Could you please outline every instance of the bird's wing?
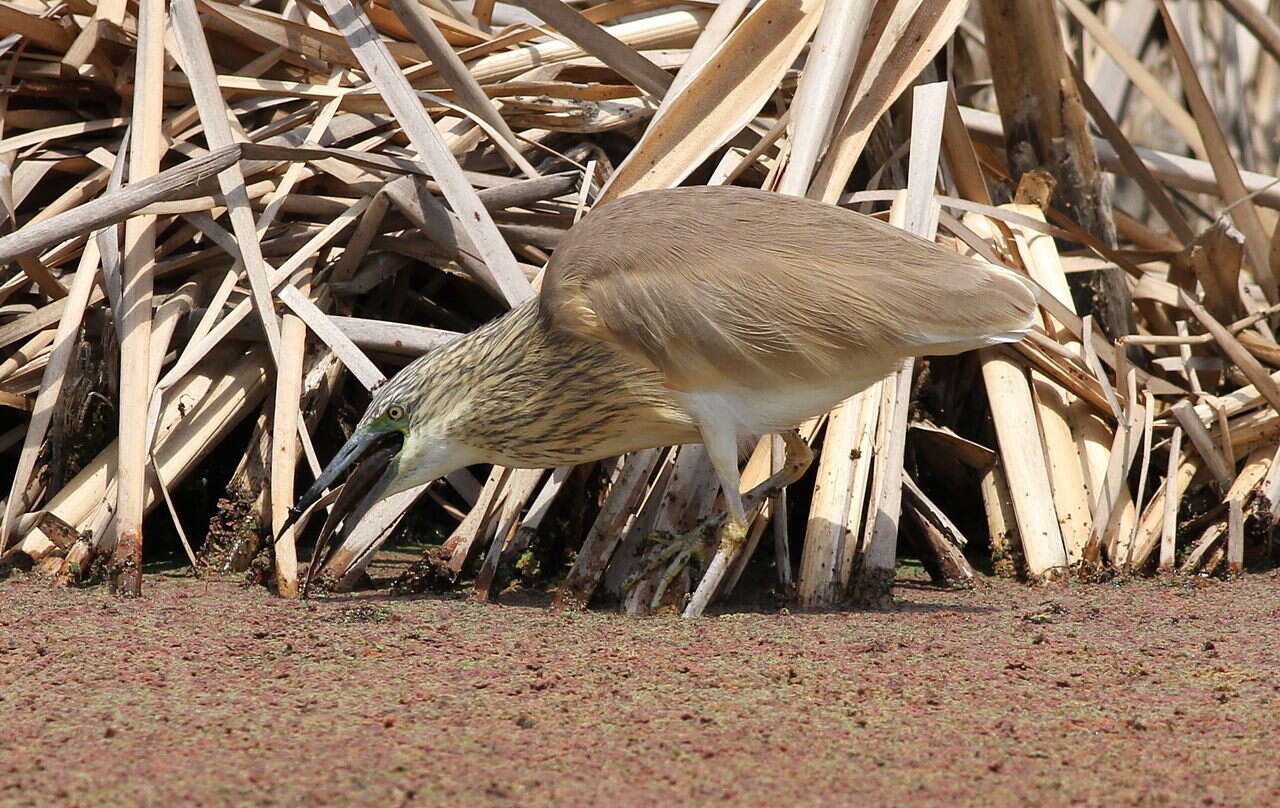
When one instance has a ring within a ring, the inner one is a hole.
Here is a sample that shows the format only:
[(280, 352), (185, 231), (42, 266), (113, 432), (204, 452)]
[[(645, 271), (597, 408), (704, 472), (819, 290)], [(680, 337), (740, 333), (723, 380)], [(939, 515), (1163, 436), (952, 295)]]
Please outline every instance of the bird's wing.
[(1036, 307), (1030, 287), (1016, 274), (965, 257), (869, 217), (810, 200), (733, 187), (707, 187), (637, 193), (594, 210), (560, 243), (544, 277), (539, 310), (550, 326), (586, 337), (610, 341), (664, 373), (673, 388), (691, 390), (822, 378), (865, 360), (952, 353), (1017, 338), (1031, 326)]

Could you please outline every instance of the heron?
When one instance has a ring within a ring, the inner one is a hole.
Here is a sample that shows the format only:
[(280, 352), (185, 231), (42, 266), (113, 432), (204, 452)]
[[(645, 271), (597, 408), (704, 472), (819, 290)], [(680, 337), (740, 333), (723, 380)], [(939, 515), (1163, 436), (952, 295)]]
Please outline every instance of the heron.
[[(1016, 272), (968, 257), (866, 215), (814, 200), (743, 187), (717, 186), (640, 191), (595, 207), (564, 236), (544, 270), (539, 294), (478, 329), (416, 359), (374, 391), (369, 406), (343, 446), (290, 512), (290, 524), (361, 460), (386, 464), (373, 489), (382, 498), (482, 462), (518, 468), (551, 468), (599, 460), (647, 448), (702, 442), (722, 488), (724, 505), (715, 552), (682, 614), (700, 616), (745, 542), (749, 506), (800, 477), (813, 458), (809, 448), (791, 429), (887, 376), (908, 357), (952, 354), (1020, 339), (1032, 326), (1038, 310), (1030, 280)], [(784, 436), (787, 457), (779, 473), (744, 496), (740, 490), (739, 447), (771, 432)], [(318, 546), (310, 570), (325, 560)]]

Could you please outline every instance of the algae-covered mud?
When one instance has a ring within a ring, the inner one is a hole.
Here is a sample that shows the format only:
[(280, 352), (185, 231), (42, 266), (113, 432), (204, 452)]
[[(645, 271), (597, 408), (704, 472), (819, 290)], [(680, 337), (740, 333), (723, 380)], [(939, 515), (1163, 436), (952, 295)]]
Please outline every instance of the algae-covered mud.
[(141, 601), (115, 601), (104, 589), (54, 589), (36, 578), (0, 580), (0, 806), (302, 805), (717, 805), (1280, 805), (1280, 767), (1275, 766), (1280, 694), (1280, 577), (1254, 576), (1230, 582), (1193, 580), (1036, 588), (986, 580), (974, 591), (944, 592), (900, 581), (897, 612), (794, 613), (726, 610), (699, 621), (548, 611), (536, 597), (509, 606), (371, 593), (301, 602), (278, 600), (256, 588), (152, 575)]

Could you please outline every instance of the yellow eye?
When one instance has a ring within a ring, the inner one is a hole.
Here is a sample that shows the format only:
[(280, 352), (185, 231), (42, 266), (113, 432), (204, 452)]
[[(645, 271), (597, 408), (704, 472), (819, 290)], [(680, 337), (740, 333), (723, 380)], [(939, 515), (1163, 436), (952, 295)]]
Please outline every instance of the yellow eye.
[(386, 412), (386, 416), (393, 421), (398, 421), (404, 418), (405, 414), (405, 410), (402, 406), (395, 404), (388, 406)]

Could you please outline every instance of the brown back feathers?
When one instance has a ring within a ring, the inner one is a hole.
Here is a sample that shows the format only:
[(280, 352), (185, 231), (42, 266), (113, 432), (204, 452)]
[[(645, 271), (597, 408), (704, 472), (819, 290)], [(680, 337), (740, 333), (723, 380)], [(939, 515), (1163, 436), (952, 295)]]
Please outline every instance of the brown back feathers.
[(610, 341), (663, 373), (673, 387), (690, 391), (822, 379), (865, 360), (952, 353), (1019, 338), (1032, 324), (1036, 302), (1028, 284), (1012, 272), (968, 258), (869, 217), (815, 201), (738, 187), (697, 187), (638, 193), (595, 209), (560, 243), (544, 277), (539, 312), (547, 324), (581, 336)]

